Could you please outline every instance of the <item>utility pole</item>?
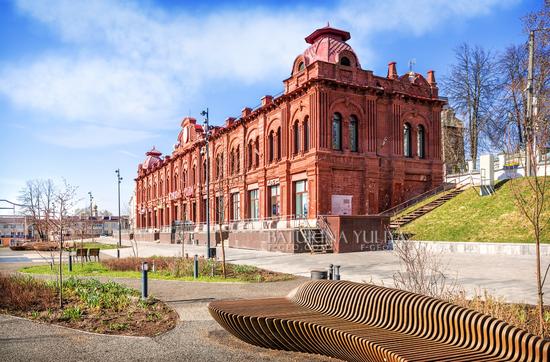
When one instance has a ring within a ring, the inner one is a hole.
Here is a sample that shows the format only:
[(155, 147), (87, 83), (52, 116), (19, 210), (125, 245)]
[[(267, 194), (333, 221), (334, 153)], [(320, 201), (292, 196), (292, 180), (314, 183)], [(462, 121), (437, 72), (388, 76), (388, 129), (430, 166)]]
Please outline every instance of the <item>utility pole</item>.
[(92, 237), (92, 242), (96, 241), (95, 240), (94, 238), (93, 217), (93, 203), (92, 205), (93, 200), (92, 191), (88, 192), (89, 196), (90, 204), (90, 218), (91, 230), (90, 230)]
[(527, 95), (527, 102), (526, 106), (527, 116), (527, 136), (526, 159), (526, 176), (532, 176), (537, 173), (532, 171), (536, 169), (536, 164), (534, 156), (536, 155), (535, 130), (535, 125), (533, 121), (533, 77), (534, 55), (534, 37), (535, 31), (531, 30), (529, 33), (528, 49), (529, 47), (528, 64)]
[(201, 115), (205, 117), (204, 121), (205, 143), (206, 169), (206, 178), (205, 176), (207, 198), (206, 201), (206, 210), (207, 242), (207, 251), (206, 255), (209, 260), (211, 257), (211, 251), (210, 247), (211, 243), (210, 236), (210, 201), (209, 172), (210, 168), (209, 155), (209, 138), (210, 134), (209, 119), (209, 111), (207, 107), (206, 111), (202, 110)]
[(120, 258), (121, 238), (121, 216), (120, 195), (120, 185), (123, 178), (120, 175), (120, 169), (114, 170), (117, 175), (118, 185), (118, 235), (117, 254), (117, 258)]

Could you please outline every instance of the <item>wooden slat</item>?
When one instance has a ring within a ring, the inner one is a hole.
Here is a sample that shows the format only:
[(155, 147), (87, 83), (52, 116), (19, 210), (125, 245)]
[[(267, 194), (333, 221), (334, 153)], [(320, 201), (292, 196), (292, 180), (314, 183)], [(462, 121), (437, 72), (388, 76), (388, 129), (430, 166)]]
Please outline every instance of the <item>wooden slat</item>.
[(287, 298), (276, 298), (241, 300), (222, 300), (209, 303), (209, 310), (216, 321), (232, 334), (248, 343), (267, 348), (320, 354), (351, 361), (550, 361), (550, 343), (495, 318), (436, 299), (400, 290), (353, 282), (321, 280), (306, 282)]

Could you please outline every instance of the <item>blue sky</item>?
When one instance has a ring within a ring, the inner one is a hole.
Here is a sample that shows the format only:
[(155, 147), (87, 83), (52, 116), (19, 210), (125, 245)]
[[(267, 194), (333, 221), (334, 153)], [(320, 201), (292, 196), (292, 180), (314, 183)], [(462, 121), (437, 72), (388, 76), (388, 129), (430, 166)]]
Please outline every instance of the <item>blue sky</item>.
[(388, 61), (397, 61), (398, 73), (406, 72), (410, 58), (416, 60), (415, 71), (422, 73), (434, 68), (437, 77), (444, 75), (454, 60), (453, 49), (460, 43), (478, 44), (495, 51), (503, 50), (508, 45), (525, 41), (520, 18), (528, 12), (541, 7), (542, 1), (484, 0), (288, 1), (249, 2), (245, 1), (131, 1), (24, 0), (16, 1), (0, 0), (0, 131), (2, 146), (0, 176), (0, 198), (15, 199), (26, 180), (37, 178), (65, 179), (79, 188), (80, 207), (87, 205), (87, 191), (92, 191), (100, 209), (116, 210), (116, 168), (121, 168), (123, 201), (127, 201), (133, 190), (137, 167), (144, 157), (144, 153), (154, 145), (164, 153), (170, 152), (177, 136), (182, 118), (188, 114), (197, 118), (203, 107), (209, 106), (213, 124), (221, 124), (226, 117), (238, 115), (243, 107), (257, 105), (263, 95), (279, 93), (282, 89), (282, 80), (289, 76), (294, 58), (307, 47), (303, 38), (329, 21), (332, 26), (350, 31), (352, 38), (349, 42), (358, 54), (362, 67), (384, 76)]

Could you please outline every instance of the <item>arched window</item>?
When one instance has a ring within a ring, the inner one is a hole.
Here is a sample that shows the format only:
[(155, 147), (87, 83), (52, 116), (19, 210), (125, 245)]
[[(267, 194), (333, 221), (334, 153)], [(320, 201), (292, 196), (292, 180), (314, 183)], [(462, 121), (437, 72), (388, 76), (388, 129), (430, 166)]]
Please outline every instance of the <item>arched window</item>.
[(298, 67), (298, 71), (301, 71), (305, 69), (305, 65), (304, 62), (300, 62)]
[(425, 131), (423, 126), (419, 124), (417, 134), (417, 149), (418, 157), (421, 158), (425, 158)]
[(202, 180), (204, 184), (206, 181), (207, 170), (207, 166), (206, 159), (204, 159), (202, 167)]
[(296, 120), (293, 127), (294, 143), (293, 153), (296, 155), (299, 152), (300, 148), (300, 139), (299, 126), (299, 122)]
[(350, 62), (349, 58), (345, 57), (342, 57), (340, 60), (340, 64), (346, 66), (351, 66), (351, 62)]
[(405, 123), (404, 125), (403, 132), (403, 153), (405, 157), (411, 157), (412, 155), (411, 134), (411, 127), (409, 123)]
[(334, 113), (332, 123), (332, 148), (335, 150), (341, 150), (342, 148), (342, 118), (340, 113)]
[(240, 149), (238, 146), (236, 150), (235, 164), (235, 168), (237, 175), (240, 171)]
[(259, 138), (257, 137), (255, 141), (255, 167), (258, 167), (260, 163), (260, 159), (259, 144)]
[(223, 157), (221, 154), (216, 157), (216, 173), (217, 179), (219, 179), (223, 177)]
[(357, 118), (353, 115), (351, 115), (349, 121), (349, 146), (351, 151), (354, 152), (358, 152), (358, 123)]
[(281, 158), (281, 130), (280, 126), (277, 130), (276, 136), (277, 138), (277, 160), (280, 160)]
[(253, 148), (252, 141), (250, 141), (248, 145), (247, 153), (248, 165), (248, 169), (251, 169), (253, 165)]
[(268, 139), (268, 159), (269, 163), (273, 162), (274, 158), (274, 133), (272, 130), (269, 134)]
[(190, 185), (193, 186), (195, 184), (196, 172), (196, 165), (193, 165), (192, 170), (190, 181)]
[(303, 146), (304, 152), (308, 151), (309, 147), (309, 118), (310, 117), (306, 116), (303, 123)]
[(182, 186), (182, 187), (186, 187), (188, 183), (188, 179), (187, 178), (188, 174), (187, 169), (184, 169), (183, 175)]

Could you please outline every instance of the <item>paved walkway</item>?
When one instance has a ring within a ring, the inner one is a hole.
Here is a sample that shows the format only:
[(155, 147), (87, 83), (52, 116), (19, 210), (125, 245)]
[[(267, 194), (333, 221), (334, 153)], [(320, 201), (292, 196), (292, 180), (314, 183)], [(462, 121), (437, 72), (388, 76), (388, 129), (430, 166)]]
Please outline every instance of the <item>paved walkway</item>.
[[(440, 253), (438, 254), (446, 268), (449, 277), (456, 278), (458, 283), (469, 295), (482, 294), (485, 289), (493, 296), (501, 297), (508, 301), (536, 304), (535, 260), (534, 256), (507, 255), (458, 254)], [(361, 282), (371, 282), (393, 287), (393, 275), (400, 270), (400, 262), (393, 251), (364, 252), (337, 254), (295, 254), (226, 248), (226, 261), (234, 263), (252, 265), (279, 272), (284, 272), (307, 277), (313, 269), (326, 269), (329, 264), (340, 265), (341, 279)], [(182, 251), (181, 245), (149, 243), (140, 243), (138, 249), (139, 256), (181, 256)], [(184, 245), (184, 253), (204, 255), (206, 247), (200, 246)], [(133, 256), (132, 248), (125, 248), (120, 250), (122, 256)], [(550, 256), (544, 256), (542, 260), (543, 272), (550, 263)], [(116, 250), (104, 250), (105, 254), (116, 256)], [(544, 288), (545, 295), (550, 295), (550, 282)], [(111, 239), (104, 238), (102, 242), (115, 242)], [(220, 258), (221, 252), (219, 247), (217, 253)]]
[[(54, 325), (42, 324), (15, 317), (0, 315), (0, 343), (1, 359), (7, 361), (172, 361), (233, 361), (240, 362), (244, 360), (255, 361), (330, 361), (326, 357), (270, 350), (249, 345), (233, 337), (216, 323), (209, 314), (206, 306), (210, 300), (224, 298), (283, 296), (303, 281), (299, 280), (271, 283), (268, 288), (264, 284), (202, 283), (150, 280), (150, 293), (166, 301), (179, 313), (180, 321), (175, 329), (155, 338), (111, 336), (94, 334), (68, 329)], [(116, 279), (116, 281), (138, 288), (140, 281), (133, 279)]]

